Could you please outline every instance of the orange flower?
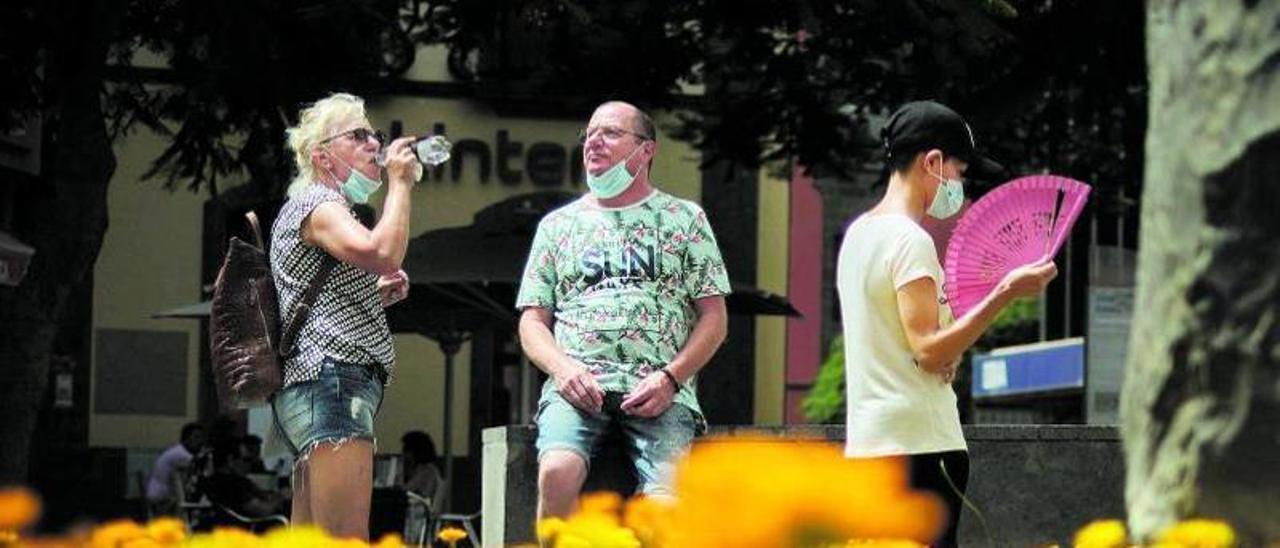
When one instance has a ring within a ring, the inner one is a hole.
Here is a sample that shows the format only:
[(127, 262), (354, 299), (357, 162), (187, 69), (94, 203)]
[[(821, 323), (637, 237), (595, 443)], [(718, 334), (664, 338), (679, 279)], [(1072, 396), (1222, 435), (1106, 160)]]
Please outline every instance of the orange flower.
[(678, 468), (676, 482), (677, 503), (671, 514), (670, 544), (674, 546), (775, 546), (843, 543), (849, 538), (931, 540), (939, 530), (946, 510), (934, 496), (909, 491), (906, 464), (900, 459), (846, 459), (837, 447), (828, 443), (754, 437), (710, 439), (696, 446)]
[(848, 541), (845, 545), (846, 548), (927, 548), (927, 546), (918, 542), (909, 540), (900, 540), (886, 539), (868, 540), (857, 539)]
[(665, 545), (664, 531), (671, 529), (670, 520), (671, 505), (650, 497), (641, 496), (631, 500), (626, 504), (623, 517), (624, 525), (634, 531), (642, 543), (647, 547), (659, 547)]
[[(591, 547), (624, 548), (640, 548), (642, 542), (630, 525), (624, 527), (621, 522), (622, 499), (618, 494), (611, 492), (600, 492), (585, 495), (580, 498), (577, 511), (566, 519), (548, 518), (539, 521), (536, 528), (538, 538), (543, 544), (561, 548), (587, 548)], [(659, 546), (652, 544), (648, 546), (654, 547)]]
[(1095, 520), (1078, 530), (1074, 538), (1073, 546), (1077, 548), (1123, 548), (1128, 546), (1126, 527), (1122, 521), (1114, 519), (1107, 520)]
[(633, 531), (620, 525), (616, 517), (602, 514), (576, 514), (569, 519), (562, 530), (555, 536), (553, 546), (557, 548), (641, 548), (641, 543)]
[[(324, 545), (327, 548), (368, 548), (369, 544), (366, 542), (353, 538), (344, 538), (342, 539), (330, 539), (328, 543)], [(301, 547), (305, 545), (293, 545)], [(291, 546), (287, 548), (293, 548)]]
[(1235, 533), (1229, 525), (1222, 521), (1206, 519), (1189, 519), (1175, 524), (1160, 533), (1157, 546), (1166, 546), (1184, 548), (1231, 548), (1237, 545), (1237, 541)]
[(388, 533), (381, 538), (377, 543), (372, 545), (372, 548), (404, 548), (405, 545), (401, 536), (395, 533)]
[[(212, 532), (204, 536), (208, 546), (219, 547), (243, 547), (247, 548), (271, 545), (290, 546), (305, 546), (309, 544), (304, 542), (276, 544), (275, 542), (267, 542), (250, 532), (243, 529), (232, 527), (216, 527)], [(280, 532), (287, 531), (292, 534), (292, 530), (282, 528), (275, 531)], [(268, 539), (272, 538), (276, 533), (268, 533)], [(300, 528), (300, 532), (306, 532), (307, 528)], [(326, 538), (321, 534), (317, 539)], [(285, 534), (284, 538), (290, 536)], [(321, 545), (318, 543), (310, 545)]]
[(539, 520), (536, 525), (536, 535), (539, 540), (544, 542), (548, 542), (552, 540), (562, 532), (566, 528), (566, 523), (563, 519), (555, 517), (550, 517)]
[(137, 538), (131, 539), (125, 541), (121, 544), (121, 548), (163, 548), (163, 545), (148, 537), (141, 537)]
[(24, 488), (6, 488), (0, 490), (0, 531), (9, 531), (14, 532), (19, 531), (34, 523), (40, 514), (41, 507), (39, 499), (30, 491)]
[[(678, 504), (669, 509), (654, 499), (636, 499), (627, 504), (619, 524), (619, 497), (614, 494), (592, 494), (581, 499), (578, 512), (566, 520), (549, 519), (538, 523), (538, 538), (555, 546), (636, 545), (643, 542), (645, 546), (750, 546), (843, 544), (843, 540), (855, 536), (902, 546), (895, 538), (930, 538), (941, 524), (942, 508), (936, 499), (908, 491), (905, 464), (900, 461), (848, 461), (834, 447), (825, 444), (756, 439), (730, 439), (700, 447), (682, 464), (677, 480)], [(724, 516), (737, 518), (725, 524)]]
[(93, 531), (90, 542), (92, 548), (123, 548), (133, 541), (148, 539), (147, 532), (138, 524), (130, 520), (118, 520), (110, 522), (98, 527)]
[(451, 547), (455, 546), (457, 542), (467, 537), (467, 533), (461, 529), (454, 527), (445, 527), (437, 534), (437, 538)]
[(317, 525), (294, 525), (289, 527), (278, 527), (267, 533), (263, 538), (265, 542), (260, 545), (275, 548), (317, 546), (329, 546), (334, 545), (336, 541)]
[(590, 493), (582, 496), (579, 501), (578, 514), (592, 514), (617, 516), (622, 506), (622, 500), (619, 494), (611, 491), (604, 491)]
[(168, 517), (153, 520), (147, 524), (146, 529), (147, 536), (161, 545), (170, 546), (175, 546), (183, 542), (186, 537), (186, 526), (181, 520), (174, 518)]

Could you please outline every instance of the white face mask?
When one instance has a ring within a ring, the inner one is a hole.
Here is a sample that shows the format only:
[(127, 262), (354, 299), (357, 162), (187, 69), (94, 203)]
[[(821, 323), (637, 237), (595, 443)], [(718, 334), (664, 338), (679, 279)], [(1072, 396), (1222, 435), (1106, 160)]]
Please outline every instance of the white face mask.
[(946, 219), (956, 214), (963, 207), (964, 199), (963, 182), (959, 179), (948, 179), (931, 172), (928, 174), (940, 180), (939, 186), (931, 203), (926, 212), (930, 216), (939, 219)]

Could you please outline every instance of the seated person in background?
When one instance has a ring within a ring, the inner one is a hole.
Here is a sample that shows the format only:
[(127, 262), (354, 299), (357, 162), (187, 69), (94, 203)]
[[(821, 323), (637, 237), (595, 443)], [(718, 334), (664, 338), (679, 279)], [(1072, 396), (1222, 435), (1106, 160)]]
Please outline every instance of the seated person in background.
[[(277, 493), (260, 490), (246, 475), (250, 465), (243, 454), (240, 442), (214, 448), (213, 455), (214, 472), (201, 479), (199, 487), (212, 503), (218, 506), (248, 517), (261, 517), (277, 514), (288, 514), (287, 501)], [(234, 520), (219, 519), (220, 523), (236, 524)]]
[(404, 489), (429, 498), (433, 496), (441, 481), (441, 473), (438, 466), (439, 458), (433, 441), (429, 434), (415, 430), (402, 435), (402, 451), (404, 467)]
[[(417, 494), (434, 503), (434, 496), (441, 483), (441, 474), (437, 465), (439, 458), (433, 441), (429, 434), (416, 430), (408, 432), (402, 436), (403, 488), (407, 491)], [(428, 524), (427, 509), (420, 504), (410, 504), (406, 513), (404, 529), (404, 538), (409, 542), (416, 542), (424, 532)], [(440, 509), (431, 509), (438, 514)]]
[(205, 497), (200, 487), (205, 479), (216, 471), (213, 460), (215, 448), (226, 447), (232, 447), (239, 443), (240, 436), (237, 432), (239, 427), (235, 419), (225, 415), (220, 415), (209, 422), (205, 445), (198, 451), (193, 452), (194, 455), (183, 475), (187, 502), (197, 502)]
[(262, 445), (263, 441), (260, 437), (252, 434), (249, 434), (241, 438), (240, 447), (242, 454), (248, 463), (248, 474), (265, 474), (269, 473), (261, 456)]
[(169, 447), (159, 456), (153, 465), (147, 482), (145, 495), (149, 503), (158, 514), (172, 513), (177, 507), (176, 495), (173, 491), (174, 482), (183, 481), (179, 472), (190, 465), (193, 457), (204, 446), (206, 437), (204, 427), (196, 423), (189, 423), (181, 429), (180, 442)]

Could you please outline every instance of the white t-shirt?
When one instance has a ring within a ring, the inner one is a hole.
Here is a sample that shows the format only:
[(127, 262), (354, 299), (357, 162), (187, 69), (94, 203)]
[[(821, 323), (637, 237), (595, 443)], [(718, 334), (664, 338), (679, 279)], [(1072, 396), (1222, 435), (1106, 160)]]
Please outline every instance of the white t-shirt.
[(156, 502), (170, 501), (173, 497), (170, 487), (172, 475), (180, 468), (189, 466), (194, 456), (179, 442), (167, 448), (156, 460), (149, 476), (146, 489), (146, 496), (149, 501)]
[(836, 280), (843, 322), (846, 382), (846, 457), (870, 457), (927, 453), (967, 449), (960, 425), (956, 397), (951, 385), (917, 367), (900, 319), (897, 291), (908, 283), (926, 277), (933, 279), (938, 292), (941, 322), (949, 323), (951, 314), (942, 290), (943, 273), (932, 238), (908, 216), (893, 214), (860, 217), (848, 227), (838, 256)]

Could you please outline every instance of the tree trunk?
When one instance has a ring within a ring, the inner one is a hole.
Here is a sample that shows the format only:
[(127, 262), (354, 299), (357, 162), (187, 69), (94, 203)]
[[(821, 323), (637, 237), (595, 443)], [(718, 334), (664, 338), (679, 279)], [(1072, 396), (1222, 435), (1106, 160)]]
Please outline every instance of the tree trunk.
[(101, 96), (108, 47), (121, 20), (124, 4), (121, 0), (97, 0), (90, 3), (70, 0), (42, 7), (43, 23), (52, 40), (44, 67), (46, 78), (45, 138), (42, 175), (17, 191), (16, 234), (37, 249), (26, 277), (18, 288), (0, 288), (0, 415), (0, 485), (27, 483), (32, 430), (45, 395), (50, 353), (70, 293), (92, 271), (107, 225), (106, 189), (116, 165), (107, 133)]
[[(757, 280), (757, 256), (756, 243), (759, 181), (757, 167), (744, 165), (739, 157), (724, 155), (710, 163), (703, 161), (700, 202), (715, 234), (730, 281), (755, 287)], [(728, 319), (727, 343), (721, 345), (698, 375), (698, 400), (708, 424), (749, 424), (754, 422), (755, 397), (755, 346), (742, 341), (755, 341), (755, 316), (731, 314)], [(724, 104), (733, 104), (733, 95), (742, 93), (727, 71), (717, 67), (727, 67), (728, 63), (722, 61), (729, 54), (726, 44), (714, 39), (708, 47), (707, 97), (724, 98), (724, 103), (712, 98), (700, 106), (706, 118), (716, 119), (725, 115)], [(704, 155), (721, 155), (723, 150), (703, 150)]]
[(1122, 404), (1123, 424), (1128, 471), (1126, 492), (1129, 525), (1136, 540), (1148, 539), (1176, 520), (1200, 516), (1224, 519), (1235, 526), (1245, 546), (1280, 539), (1280, 428), (1280, 277), (1280, 180), (1280, 0), (1229, 2), (1149, 1), (1147, 19), (1150, 102), (1136, 308)]
[[(714, 232), (731, 281), (755, 287), (757, 279), (755, 242), (758, 229), (755, 221), (759, 205), (757, 171), (725, 160), (703, 168), (701, 202)], [(729, 316), (726, 344), (721, 345), (698, 375), (698, 399), (706, 420), (712, 425), (754, 423), (755, 395), (755, 345), (742, 342), (755, 340), (755, 316), (734, 314)]]

